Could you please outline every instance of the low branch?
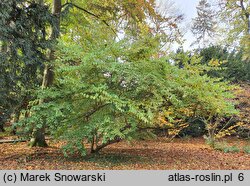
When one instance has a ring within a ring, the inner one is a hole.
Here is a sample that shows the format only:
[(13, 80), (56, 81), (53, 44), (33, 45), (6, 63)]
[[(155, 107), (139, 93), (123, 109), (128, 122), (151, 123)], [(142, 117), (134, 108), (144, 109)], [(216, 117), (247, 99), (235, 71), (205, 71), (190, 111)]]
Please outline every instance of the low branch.
[[(102, 144), (98, 146), (97, 145), (95, 149), (91, 148), (91, 153), (98, 153), (100, 150), (109, 145), (120, 142), (122, 139), (121, 137), (117, 136), (114, 139), (110, 140), (109, 140), (105, 143)], [(120, 130), (120, 132), (124, 132), (127, 129), (131, 128), (131, 126), (132, 125), (128, 124)], [(156, 127), (146, 127), (144, 128), (138, 128), (139, 130), (156, 129), (160, 129)]]
[[(110, 140), (109, 139), (106, 143), (102, 143), (102, 144), (98, 146), (97, 144), (95, 149), (93, 149), (92, 145), (91, 147), (91, 153), (98, 153), (100, 150), (109, 145), (112, 144), (120, 142), (120, 141), (123, 139), (118, 136), (117, 135), (114, 139)], [(123, 127), (120, 131), (121, 132), (123, 132), (127, 129), (131, 128), (131, 126), (132, 125), (128, 124), (127, 125)]]
[(98, 146), (92, 151), (90, 152), (93, 153), (98, 153), (100, 150), (109, 145), (120, 142), (122, 139), (120, 137), (116, 137), (112, 140), (107, 140), (109, 141)]

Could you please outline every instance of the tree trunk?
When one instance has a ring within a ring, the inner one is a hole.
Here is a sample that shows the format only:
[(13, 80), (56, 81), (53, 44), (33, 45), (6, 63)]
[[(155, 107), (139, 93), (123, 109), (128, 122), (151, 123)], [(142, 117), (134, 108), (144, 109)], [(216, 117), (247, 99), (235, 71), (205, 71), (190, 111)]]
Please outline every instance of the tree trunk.
[(249, 5), (247, 6), (244, 5), (244, 1), (242, 0), (240, 0), (240, 5), (239, 5), (242, 10), (243, 15), (244, 13), (243, 21), (245, 21), (246, 19), (247, 23), (247, 27), (246, 34), (249, 35), (250, 33), (250, 15), (248, 11)]
[(91, 146), (90, 153), (94, 153), (95, 151), (94, 144), (95, 146), (95, 136), (93, 135), (91, 143)]
[[(20, 113), (19, 109), (15, 110), (13, 121), (13, 123), (15, 123), (19, 121)], [(17, 130), (16, 126), (12, 126), (11, 134), (16, 135)]]
[(250, 35), (250, 16), (249, 13), (247, 19), (248, 17), (248, 35)]
[(4, 125), (4, 123), (0, 117), (0, 132), (5, 132)]
[[(48, 146), (45, 140), (45, 130), (46, 126), (44, 125), (40, 128), (34, 128), (34, 129), (32, 133), (32, 137), (30, 141), (30, 146), (32, 147), (37, 146), (44, 147)], [(54, 0), (53, 3), (53, 8), (52, 12), (56, 17), (57, 18), (55, 23), (52, 28), (52, 32), (51, 39), (55, 39), (59, 37), (60, 29), (60, 22), (61, 4), (61, 0)], [(51, 63), (45, 65), (43, 79), (42, 85), (42, 89), (44, 89), (51, 86), (53, 82), (54, 76), (53, 70), (53, 66)], [(55, 50), (51, 49), (49, 56), (49, 60), (50, 62), (54, 60), (55, 58), (54, 53), (55, 55)], [(45, 100), (41, 99), (39, 102), (40, 104), (47, 100)]]
[(29, 146), (33, 147), (37, 146), (42, 147), (46, 147), (49, 145), (46, 143), (45, 136), (45, 126), (41, 127), (43, 128), (37, 128), (33, 129), (32, 136), (33, 136), (30, 141)]
[[(3, 112), (2, 114), (0, 110), (0, 132), (5, 132), (4, 125), (5, 122), (3, 114), (4, 116), (4, 114)], [(4, 53), (7, 52), (8, 48), (7, 44), (5, 43), (7, 42), (2, 42), (1, 45), (0, 52)]]

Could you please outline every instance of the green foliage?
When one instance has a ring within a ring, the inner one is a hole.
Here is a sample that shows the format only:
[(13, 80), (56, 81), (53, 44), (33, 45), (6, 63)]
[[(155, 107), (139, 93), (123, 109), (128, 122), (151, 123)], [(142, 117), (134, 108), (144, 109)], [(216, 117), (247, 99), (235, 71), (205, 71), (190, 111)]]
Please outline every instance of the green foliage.
[(226, 22), (225, 28), (223, 31), (226, 33), (227, 39), (230, 43), (235, 43), (233, 42), (239, 43), (243, 41), (249, 37), (249, 25), (248, 25), (250, 10), (249, 1), (247, 0), (230, 0), (222, 2), (221, 3), (220, 10), (219, 14), (221, 19), (225, 24)]
[[(177, 36), (172, 32), (178, 28), (176, 23), (182, 16), (162, 16), (156, 12), (155, 1), (79, 1), (68, 1), (62, 8), (61, 31), (60, 43), (54, 51), (58, 50), (54, 57), (55, 81), (52, 87), (30, 92), (36, 99), (29, 102), (29, 107), (21, 116), (22, 120), (18, 124), (23, 127), (24, 132), (30, 133), (31, 129), (42, 129), (45, 125), (49, 134), (68, 142), (64, 148), (65, 155), (80, 152), (82, 156), (87, 153), (85, 144), (90, 143), (91, 152), (97, 152), (105, 146), (124, 139), (128, 141), (154, 136), (151, 130), (158, 127), (176, 129), (173, 133), (184, 127), (190, 119), (230, 116), (237, 113), (233, 104), (227, 100), (234, 96), (229, 92), (233, 87), (219, 79), (211, 78), (203, 73), (210, 68), (201, 64), (199, 55), (189, 56), (181, 52), (173, 57), (183, 63), (183, 69), (166, 62), (165, 58), (158, 59), (160, 52), (161, 45), (168, 41), (166, 30), (170, 30), (171, 36)], [(40, 79), (37, 75), (42, 67), (45, 60), (45, 53), (52, 45), (47, 33), (52, 30), (46, 28), (54, 25), (54, 17), (48, 12), (48, 7), (34, 2), (21, 1), (16, 1), (18, 6), (14, 6), (14, 11), (20, 11), (20, 15), (14, 16), (14, 24), (15, 28), (10, 27), (14, 33), (14, 46), (7, 46), (15, 49), (12, 54), (5, 50), (6, 56), (11, 56), (7, 63), (12, 65), (10, 69), (14, 69), (15, 65), (20, 65), (24, 70), (30, 63), (33, 69), (28, 71), (33, 78), (29, 77), (27, 81), (14, 79), (14, 87), (31, 90)], [(1, 4), (11, 11), (15, 1), (5, 1)], [(27, 44), (21, 44), (19, 34), (23, 34), (27, 40)], [(124, 34), (124, 39), (119, 41), (116, 35), (119, 30)], [(7, 37), (2, 39), (3, 47), (9, 43)], [(17, 69), (15, 76), (25, 74)], [(148, 20), (153, 20), (155, 26), (148, 25)], [(3, 33), (10, 34), (9, 30), (3, 30)], [(20, 25), (20, 33), (15, 27)], [(26, 85), (31, 80), (31, 87)], [(11, 90), (5, 94), (9, 97)], [(24, 12), (29, 12), (29, 18)], [(10, 15), (7, 10), (6, 16)], [(5, 68), (5, 73), (9, 70)], [(25, 101), (30, 100), (30, 96)]]
[(224, 149), (225, 154), (226, 153), (231, 152), (238, 152), (241, 150), (236, 146), (235, 145)]
[(250, 146), (248, 145), (249, 146), (245, 146), (244, 145), (243, 150), (246, 154), (250, 154)]
[[(222, 87), (226, 87), (225, 92), (227, 92), (230, 88), (232, 92), (234, 88), (235, 90), (238, 87), (229, 86), (225, 86), (224, 82), (233, 79), (231, 78), (235, 76), (229, 76), (230, 71), (234, 70), (234, 68), (229, 67), (227, 60), (231, 62), (234, 58), (233, 57), (229, 58), (230, 56), (226, 49), (224, 49), (218, 46), (210, 46), (212, 47), (205, 48), (199, 51), (199, 56), (197, 53), (193, 54), (189, 52), (185, 52), (181, 49), (178, 49), (177, 54), (172, 57), (175, 65), (182, 69), (186, 69), (193, 74), (198, 74), (203, 77), (207, 76), (212, 77), (213, 80), (217, 80), (216, 85), (219, 82), (223, 83), (221, 87), (213, 88), (207, 88), (212, 91), (221, 89)], [(199, 125), (195, 124), (191, 124), (182, 131), (180, 135), (184, 134), (201, 135), (205, 134), (205, 130), (208, 134), (207, 139), (209, 144), (213, 147), (216, 139), (226, 135), (230, 135), (235, 132), (234, 128), (240, 127), (238, 123), (232, 125), (226, 122), (228, 116), (224, 110), (221, 114), (213, 109), (218, 108), (218, 111), (223, 108), (217, 105), (210, 109), (216, 112), (207, 112), (203, 117), (201, 113), (204, 113), (205, 111), (201, 109), (201, 112), (197, 115), (199, 116), (192, 119), (199, 119), (203, 124)], [(207, 81), (202, 87), (203, 95), (205, 99), (210, 99), (210, 103), (204, 104), (205, 105), (213, 104), (214, 100), (214, 93), (212, 93), (211, 97), (209, 96), (210, 92), (206, 92), (206, 86), (210, 84)], [(231, 105), (231, 109), (227, 112), (237, 114), (237, 112), (233, 112), (234, 109)], [(232, 96), (230, 99), (230, 95), (226, 95), (222, 93), (219, 94), (227, 97), (227, 98), (232, 100)], [(223, 100), (222, 96), (217, 103)], [(230, 108), (230, 106), (225, 106), (225, 108)], [(194, 94), (198, 91), (195, 89)], [(203, 129), (199, 128), (203, 125)], [(197, 80), (193, 80), (192, 83), (193, 83)], [(192, 98), (195, 100), (198, 98)]]
[(67, 151), (71, 149), (76, 149), (84, 153), (81, 142), (83, 138), (89, 142), (95, 137), (96, 146), (98, 143), (105, 144), (115, 139), (120, 138), (129, 140), (137, 136), (135, 132), (138, 128), (138, 126), (142, 127), (150, 124), (158, 107), (163, 100), (161, 96), (162, 92), (166, 90), (160, 88), (164, 81), (162, 74), (166, 70), (160, 62), (156, 65), (152, 65), (153, 61), (122, 62), (122, 59), (118, 59), (116, 56), (123, 48), (116, 44), (108, 46), (104, 45), (103, 47), (90, 53), (84, 53), (80, 47), (74, 46), (67, 48), (63, 45), (61, 48), (61, 57), (58, 61), (57, 77), (55, 87), (40, 92), (38, 98), (46, 99), (52, 101), (34, 106), (31, 110), (32, 116), (25, 121), (40, 127), (43, 123), (47, 123), (53, 135), (59, 136), (66, 139), (70, 139), (70, 144), (66, 147)]
[(221, 151), (225, 153), (231, 153), (240, 152), (240, 148), (239, 148), (235, 145), (231, 146), (229, 145), (225, 142), (219, 142), (215, 143), (214, 149), (217, 150)]
[(242, 51), (238, 51), (240, 52), (233, 52), (229, 55), (226, 65), (225, 63), (226, 68), (224, 74), (225, 72), (225, 78), (231, 80), (235, 82), (246, 81), (250, 81), (250, 60), (248, 59), (244, 60)]
[[(25, 125), (28, 131), (30, 126), (40, 127), (46, 123), (51, 134), (61, 139), (65, 139), (69, 142), (64, 148), (65, 154), (69, 154), (79, 151), (82, 155), (86, 154), (85, 144), (90, 142), (92, 152), (96, 152), (107, 145), (117, 142), (123, 139), (130, 141), (134, 139), (142, 138), (142, 136), (150, 136), (151, 130), (149, 129), (159, 126), (159, 117), (162, 113), (166, 122), (161, 127), (168, 126), (167, 122), (177, 126), (184, 123), (191, 117), (208, 117), (211, 115), (230, 115), (237, 113), (234, 108), (233, 104), (225, 100), (232, 97), (231, 93), (227, 92), (232, 88), (227, 84), (205, 76), (201, 76), (199, 72), (186, 69), (180, 69), (166, 62), (166, 59), (149, 59), (147, 49), (138, 53), (138, 49), (143, 42), (129, 44), (125, 41), (100, 44), (94, 49), (86, 52), (82, 46), (67, 42), (60, 41), (58, 57), (56, 63), (55, 86), (37, 92), (37, 99), (43, 99), (48, 101), (38, 105), (35, 104), (30, 110), (31, 116), (20, 122), (20, 125)], [(151, 51), (154, 53), (154, 47)], [(147, 55), (142, 54), (144, 51)]]
[[(202, 73), (212, 77), (220, 78), (222, 82), (223, 81), (239, 82), (244, 81), (250, 81), (250, 76), (249, 61), (244, 60), (243, 53), (242, 51), (234, 51), (230, 52), (225, 48), (220, 47), (222, 46), (210, 46), (199, 51), (199, 55), (202, 57), (200, 63), (204, 65), (208, 66)], [(221, 121), (215, 119), (211, 117), (211, 121), (205, 120), (207, 127), (208, 133), (208, 137), (212, 139), (208, 139), (211, 146), (214, 146), (215, 138), (220, 136), (229, 135), (236, 132), (234, 129), (239, 129), (243, 126), (238, 126), (235, 120), (229, 125), (222, 121), (227, 116), (222, 116), (221, 120)], [(197, 68), (197, 65), (191, 65), (194, 69)], [(220, 132), (221, 127), (224, 129)], [(232, 130), (227, 130), (232, 127)], [(189, 64), (184, 66), (186, 68)], [(196, 130), (193, 128), (194, 132)]]
[(207, 65), (202, 62), (202, 56), (201, 56), (196, 52), (197, 53), (193, 53), (190, 51), (184, 51), (182, 47), (181, 47), (177, 49), (176, 53), (172, 53), (170, 56), (170, 59), (173, 60), (174, 64), (180, 68), (184, 68), (190, 71), (190, 72), (197, 73), (203, 75), (204, 75), (204, 72), (207, 72), (213, 69), (214, 69)]
[(243, 51), (239, 51), (235, 50), (230, 52), (227, 49), (220, 46), (210, 46), (199, 51), (199, 54), (201, 58), (201, 64), (207, 65), (213, 67), (206, 71), (206, 72), (210, 77), (214, 77), (221, 78), (227, 81), (239, 82), (242, 81), (249, 81), (250, 79), (250, 63), (247, 57), (245, 60)]

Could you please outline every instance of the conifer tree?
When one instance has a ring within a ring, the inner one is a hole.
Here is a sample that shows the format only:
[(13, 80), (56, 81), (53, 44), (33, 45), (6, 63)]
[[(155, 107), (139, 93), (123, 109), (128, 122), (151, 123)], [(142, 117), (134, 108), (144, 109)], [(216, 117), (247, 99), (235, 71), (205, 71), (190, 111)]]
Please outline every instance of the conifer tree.
[(193, 21), (192, 25), (191, 30), (193, 34), (196, 38), (196, 41), (192, 44), (198, 44), (204, 46), (205, 46), (210, 43), (211, 38), (215, 36), (216, 26), (217, 28), (217, 22), (215, 18), (215, 13), (212, 9), (210, 3), (206, 0), (200, 0), (198, 6), (196, 7), (197, 11), (197, 17), (194, 18)]

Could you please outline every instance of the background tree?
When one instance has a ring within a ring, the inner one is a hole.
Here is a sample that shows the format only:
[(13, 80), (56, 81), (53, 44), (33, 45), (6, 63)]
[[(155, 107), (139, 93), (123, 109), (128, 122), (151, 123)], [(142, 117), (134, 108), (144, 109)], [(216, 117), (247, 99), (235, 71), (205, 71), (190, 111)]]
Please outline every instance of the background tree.
[(48, 39), (49, 31), (47, 30), (48, 26), (53, 24), (54, 20), (53, 16), (50, 13), (48, 7), (37, 1), (28, 2), (23, 0), (12, 1), (12, 0), (8, 1), (4, 0), (0, 4), (1, 13), (0, 11), (0, 20), (0, 45), (1, 49), (0, 64), (1, 73), (0, 86), (1, 93), (0, 102), (0, 107), (1, 119), (4, 113), (5, 118), (9, 118), (11, 113), (15, 113), (17, 118), (21, 110), (27, 106), (27, 102), (34, 96), (32, 91), (41, 83), (41, 72), (44, 66), (44, 62), (47, 60), (46, 53), (47, 50), (52, 47), (53, 40)]
[(230, 81), (235, 83), (246, 82), (250, 80), (250, 68), (249, 61), (243, 59), (244, 54), (243, 50), (238, 51), (238, 50), (229, 51), (226, 47), (218, 46), (210, 46), (199, 51), (199, 54), (202, 58), (201, 63), (204, 64), (215, 67), (215, 68), (210, 69), (207, 73), (210, 77), (216, 77), (221, 78), (226, 81)]
[[(53, 48), (51, 48), (49, 52), (49, 56), (48, 63), (46, 63), (44, 68), (43, 75), (42, 85), (42, 89), (44, 89), (52, 85), (54, 77), (52, 60), (56, 59), (55, 58), (55, 49)], [(55, 19), (55, 20), (51, 28), (52, 30), (51, 36), (49, 37), (53, 40), (55, 40), (59, 37), (60, 31), (60, 17), (62, 5), (61, 4), (61, 0), (53, 0), (53, 5), (52, 14), (54, 15)], [(29, 144), (31, 147), (36, 146), (44, 147), (48, 146), (45, 140), (45, 133), (46, 127), (44, 124), (38, 127), (36, 126), (35, 125), (32, 133), (32, 137)], [(41, 99), (40, 101), (39, 99), (39, 104), (46, 100)], [(43, 4), (45, 2), (41, 1), (39, 1)]]
[(210, 4), (207, 0), (200, 0), (198, 6), (196, 7), (197, 11), (197, 17), (193, 19), (191, 30), (193, 34), (196, 38), (196, 41), (192, 44), (198, 44), (198, 45), (202, 44), (202, 46), (208, 46), (211, 42), (212, 44), (212, 38), (215, 37), (216, 33), (217, 23), (215, 15), (215, 11), (212, 8)]
[(247, 58), (249, 58), (250, 48), (250, 37), (249, 39), (250, 31), (250, 5), (248, 0), (226, 0), (222, 1), (217, 2), (220, 6), (219, 12), (221, 20), (225, 23), (224, 25), (225, 27), (224, 32), (227, 33), (227, 39), (230, 44), (235, 44), (232, 46), (236, 46), (239, 50), (243, 50), (244, 52), (244, 56), (243, 60)]

